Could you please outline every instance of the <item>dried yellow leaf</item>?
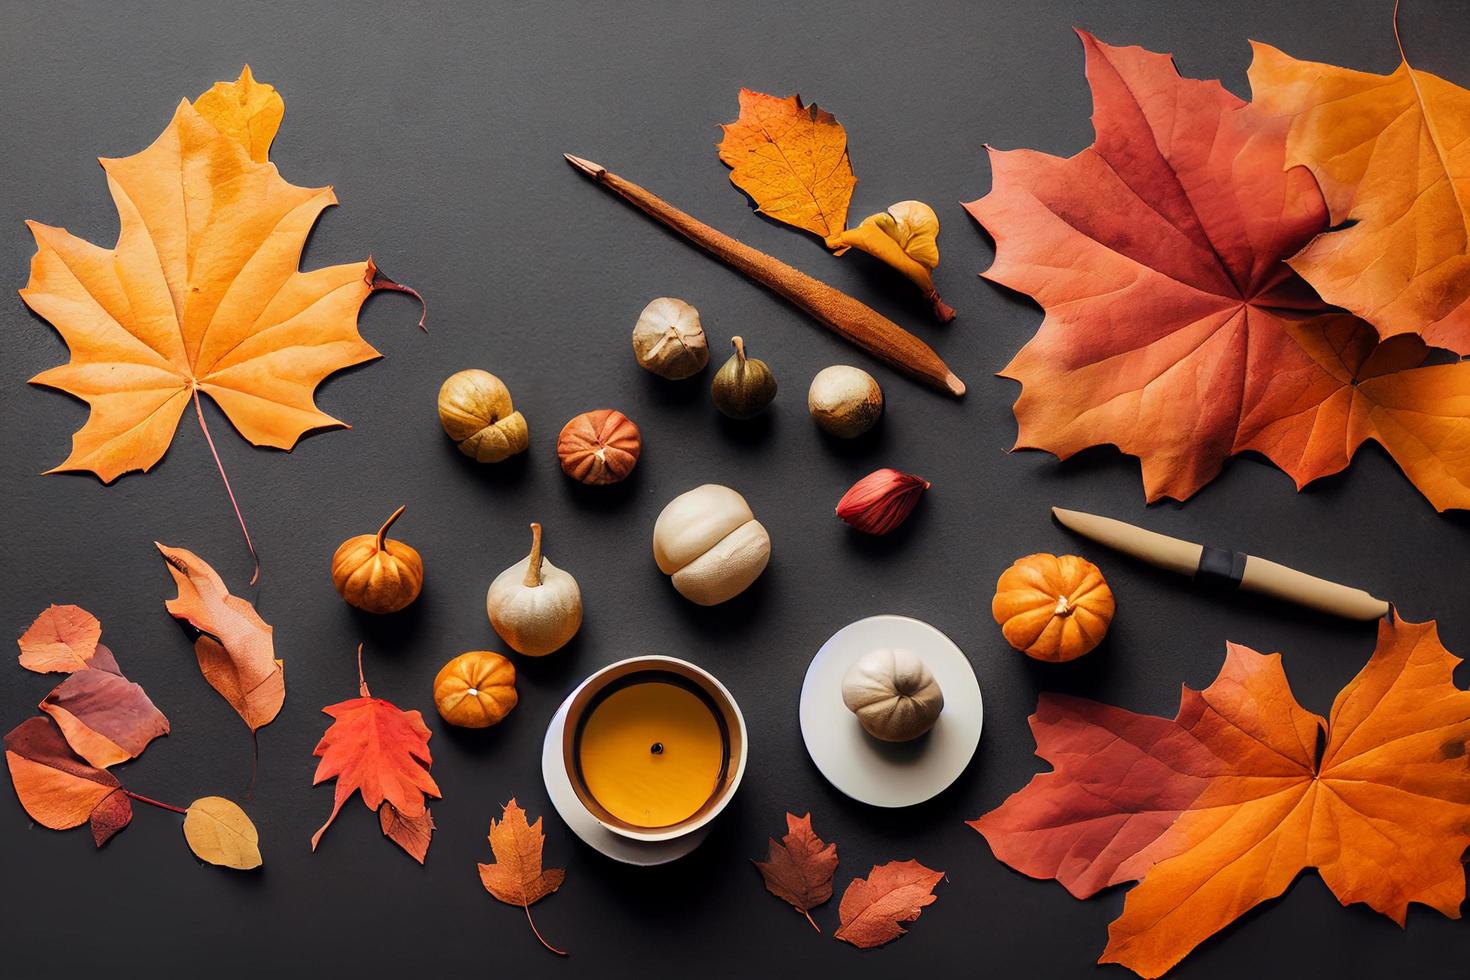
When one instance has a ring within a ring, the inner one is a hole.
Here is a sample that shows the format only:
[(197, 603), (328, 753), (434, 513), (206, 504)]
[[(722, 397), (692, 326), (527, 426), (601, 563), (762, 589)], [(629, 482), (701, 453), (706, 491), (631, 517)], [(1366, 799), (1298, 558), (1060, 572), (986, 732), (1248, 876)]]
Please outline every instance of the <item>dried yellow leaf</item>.
[(242, 870), (255, 869), (263, 864), (258, 845), (258, 834), (251, 820), (237, 804), (221, 797), (206, 797), (195, 801), (186, 812), (183, 829), (186, 840), (194, 854), (202, 860), (215, 865)]

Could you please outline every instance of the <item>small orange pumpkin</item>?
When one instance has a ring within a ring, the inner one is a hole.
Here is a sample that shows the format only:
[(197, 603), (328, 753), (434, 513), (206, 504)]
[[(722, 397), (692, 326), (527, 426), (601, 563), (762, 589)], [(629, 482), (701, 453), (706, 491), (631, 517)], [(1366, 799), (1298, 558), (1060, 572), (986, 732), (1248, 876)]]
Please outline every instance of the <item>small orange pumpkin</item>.
[(434, 702), (442, 719), (453, 725), (469, 728), (484, 728), (500, 723), (518, 702), (514, 666), (505, 656), (489, 651), (470, 651), (453, 658), (440, 670), (434, 681)]
[(419, 596), (424, 580), (423, 562), (417, 550), (403, 542), (387, 538), (387, 532), (405, 511), (406, 506), (400, 506), (387, 520), (376, 534), (357, 535), (344, 541), (335, 552), (331, 564), (331, 574), (335, 588), (347, 603), (370, 613), (387, 614), (403, 609)]
[(1035, 659), (1057, 663), (1077, 658), (1093, 650), (1105, 636), (1115, 613), (1115, 599), (1099, 568), (1085, 559), (1074, 555), (1057, 556), (1040, 552), (1018, 559), (999, 577), (991, 610), (1009, 645)]

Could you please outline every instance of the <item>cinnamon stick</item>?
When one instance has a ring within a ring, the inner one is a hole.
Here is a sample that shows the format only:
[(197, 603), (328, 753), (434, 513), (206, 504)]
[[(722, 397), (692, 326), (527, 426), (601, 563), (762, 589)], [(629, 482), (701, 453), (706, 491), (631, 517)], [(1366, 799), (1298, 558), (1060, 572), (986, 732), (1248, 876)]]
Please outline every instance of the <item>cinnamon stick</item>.
[(966, 387), (937, 354), (920, 339), (860, 301), (701, 222), (638, 185), (624, 179), (593, 162), (566, 153), (566, 160), (594, 181), (742, 273), (786, 299), (843, 338), (917, 380), (958, 397), (964, 395)]

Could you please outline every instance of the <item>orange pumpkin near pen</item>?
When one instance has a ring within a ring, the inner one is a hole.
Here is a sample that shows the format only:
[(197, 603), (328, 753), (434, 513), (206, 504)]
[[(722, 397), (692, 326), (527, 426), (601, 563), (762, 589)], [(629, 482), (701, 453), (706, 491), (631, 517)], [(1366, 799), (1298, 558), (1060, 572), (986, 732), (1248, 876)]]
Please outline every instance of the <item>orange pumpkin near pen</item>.
[(1075, 659), (1093, 650), (1105, 636), (1115, 613), (1115, 599), (1100, 570), (1088, 560), (1072, 555), (1058, 556), (1040, 553), (1019, 558), (999, 577), (991, 610), (1009, 645), (1034, 659), (1058, 663)]

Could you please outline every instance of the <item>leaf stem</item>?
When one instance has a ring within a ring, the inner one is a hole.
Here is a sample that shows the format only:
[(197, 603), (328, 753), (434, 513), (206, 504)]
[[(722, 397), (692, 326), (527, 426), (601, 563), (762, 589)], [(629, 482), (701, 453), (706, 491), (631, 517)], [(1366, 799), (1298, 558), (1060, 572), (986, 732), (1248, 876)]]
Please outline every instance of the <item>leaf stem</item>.
[(243, 515), (234, 494), (229, 480), (207, 426), (201, 403), (198, 388), (196, 384), (192, 390), (193, 400), (199, 424), (215, 462), (230, 501), (238, 520), (254, 565), (254, 569), (250, 583), (253, 587), (257, 582), (260, 572), (260, 560), (249, 534)]
[(360, 696), (365, 697), (371, 697), (370, 693), (365, 681), (362, 664), (362, 657), (364, 644), (360, 642), (357, 651), (357, 665), (359, 674)]
[(530, 912), (528, 903), (523, 901), (523, 907), (529, 924), (536, 938), (546, 949), (559, 956), (568, 956), (568, 953), (549, 944), (540, 933), (535, 924)]
[(805, 909), (800, 910), (806, 919), (819, 934), (821, 933), (821, 929), (812, 917), (809, 910)]
[(138, 794), (123, 788), (123, 793), (128, 797), (133, 800), (179, 814), (187, 814), (187, 810)]

